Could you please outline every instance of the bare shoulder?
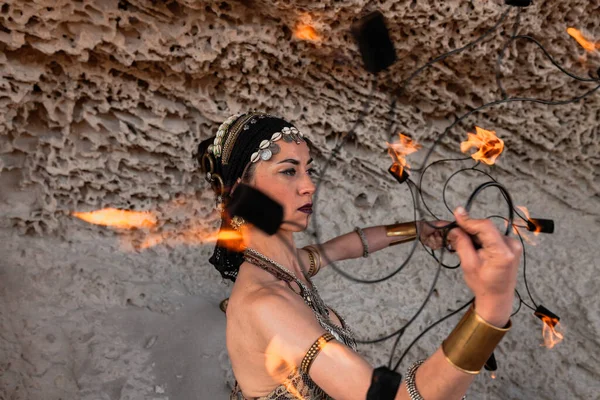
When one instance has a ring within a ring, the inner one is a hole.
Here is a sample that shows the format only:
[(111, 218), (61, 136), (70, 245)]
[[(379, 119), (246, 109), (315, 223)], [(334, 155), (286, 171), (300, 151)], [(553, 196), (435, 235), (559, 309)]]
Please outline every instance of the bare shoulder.
[(235, 376), (247, 397), (260, 397), (269, 393), (288, 376), (293, 369), (299, 366), (306, 352), (314, 340), (322, 334), (322, 330), (311, 311), (303, 302), (300, 296), (294, 293), (281, 281), (257, 278), (253, 275), (237, 281), (231, 296), (227, 309), (227, 323), (226, 334), (227, 348)]
[(227, 340), (230, 351), (236, 349), (242, 353), (253, 352), (276, 356), (292, 366), (299, 365), (304, 355), (310, 346), (324, 331), (315, 318), (313, 312), (305, 304), (301, 297), (290, 289), (285, 283), (279, 281), (254, 286), (254, 281), (248, 289), (233, 293), (227, 311)]
[[(301, 365), (302, 360), (311, 346), (325, 331), (317, 321), (312, 311), (297, 293), (293, 292), (285, 283), (275, 280), (270, 280), (259, 272), (246, 268), (247, 274), (242, 274), (234, 286), (227, 310), (227, 347), (236, 379), (247, 397), (258, 397), (267, 395), (289, 376), (290, 372)], [(370, 365), (355, 352), (343, 344), (334, 340), (329, 342), (313, 363), (310, 372), (311, 378), (322, 388), (334, 398), (362, 399), (368, 388), (372, 371)], [(337, 379), (331, 379), (331, 371), (339, 371)]]
[[(305, 304), (301, 297), (286, 286), (269, 285), (246, 295), (234, 303), (231, 318), (237, 321), (240, 325), (245, 327), (244, 331), (251, 333), (257, 340), (256, 344), (261, 348), (265, 348), (281, 338), (286, 338), (285, 342), (294, 343), (302, 343), (302, 340), (298, 341), (302, 335), (308, 335), (312, 332), (318, 333), (321, 329), (315, 318), (313, 313)], [(302, 347), (303, 351), (307, 350)]]

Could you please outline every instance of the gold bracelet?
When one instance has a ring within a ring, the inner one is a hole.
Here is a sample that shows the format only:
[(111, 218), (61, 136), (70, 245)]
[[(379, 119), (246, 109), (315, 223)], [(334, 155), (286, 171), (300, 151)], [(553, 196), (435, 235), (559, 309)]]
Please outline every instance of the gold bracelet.
[(326, 332), (317, 339), (311, 346), (305, 355), (301, 363), (301, 369), (304, 373), (308, 375), (312, 364), (320, 352), (325, 346), (328, 342), (336, 338), (330, 333)]
[(416, 238), (413, 237), (407, 237), (393, 241), (388, 244), (388, 247), (404, 243), (412, 241)]
[[(321, 262), (321, 257), (320, 253), (314, 246), (310, 245), (303, 247), (304, 251), (305, 249), (309, 254), (309, 258), (311, 261), (311, 269), (309, 269), (309, 276), (311, 277), (317, 274), (320, 270), (322, 265)], [(313, 261), (314, 263), (314, 270), (312, 274), (310, 273), (313, 268)]]
[(442, 349), (446, 359), (456, 368), (468, 374), (478, 374), (498, 344), (506, 333), (511, 328), (512, 324), (510, 320), (504, 328), (499, 328), (490, 324), (478, 315), (474, 309), (474, 305), (472, 305), (448, 337), (442, 344)]
[(405, 243), (413, 240), (416, 238), (417, 234), (416, 222), (412, 222), (402, 223), (390, 225), (385, 225), (386, 235), (388, 237), (403, 237), (399, 239), (391, 242), (390, 242), (388, 246), (396, 245), (401, 243)]
[(304, 248), (305, 252), (306, 250), (309, 258), (310, 265), (309, 269), (307, 273), (308, 277), (310, 277), (314, 276), (315, 272), (316, 265), (315, 256), (312, 250)]
[(219, 308), (220, 308), (222, 312), (226, 313), (226, 311), (228, 304), (229, 298), (227, 298), (223, 300), (219, 303)]

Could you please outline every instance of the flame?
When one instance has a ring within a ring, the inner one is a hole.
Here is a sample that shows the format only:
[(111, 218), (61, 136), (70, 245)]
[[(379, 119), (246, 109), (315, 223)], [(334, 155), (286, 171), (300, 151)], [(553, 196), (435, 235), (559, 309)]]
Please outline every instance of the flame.
[(294, 35), (297, 39), (309, 41), (314, 42), (319, 42), (322, 40), (320, 35), (317, 32), (315, 28), (311, 25), (306, 24), (302, 23), (298, 23), (294, 30)]
[(89, 223), (123, 229), (144, 228), (151, 228), (157, 225), (157, 219), (155, 215), (148, 211), (138, 212), (134, 211), (122, 210), (111, 208), (107, 208), (90, 212), (73, 212), (72, 215)]
[(536, 228), (533, 232), (534, 235), (537, 236), (539, 235), (542, 229), (541, 225), (538, 222), (531, 218), (527, 208), (523, 206), (517, 206), (518, 209), (523, 212), (523, 213), (527, 219), (527, 221), (528, 225), (532, 225)]
[(310, 14), (305, 13), (300, 15), (293, 32), (295, 38), (302, 40), (314, 42), (321, 42), (322, 38), (317, 31), (314, 25), (313, 20)]
[[(265, 366), (268, 372), (272, 377), (277, 378), (277, 375), (282, 371), (295, 371), (298, 369), (295, 364), (289, 362), (281, 357), (282, 352), (281, 348), (283, 341), (279, 339), (276, 335), (270, 342), (267, 347), (265, 362)], [(285, 378), (285, 380), (281, 383), (289, 393), (293, 395), (295, 399), (302, 400), (306, 400), (297, 389), (295, 384), (289, 378)], [(328, 343), (323, 337), (318, 339), (318, 352), (323, 351), (324, 353), (328, 353), (328, 349), (324, 349)], [(291, 373), (288, 375), (296, 375)]]
[[(170, 226), (159, 220), (156, 213), (151, 211), (138, 212), (111, 208), (107, 208), (90, 212), (73, 212), (72, 215), (89, 223), (108, 227), (119, 230), (119, 234), (124, 249), (144, 250), (165, 243), (171, 245), (195, 245), (220, 242), (222, 246), (231, 250), (240, 252), (245, 249), (242, 232), (231, 230), (219, 230), (209, 229), (194, 221), (186, 223), (186, 226)], [(174, 208), (181, 207), (186, 204), (173, 203)], [(135, 228), (148, 228), (145, 230), (139, 230)]]
[(403, 170), (410, 167), (406, 160), (406, 156), (415, 152), (422, 147), (420, 145), (407, 136), (399, 133), (399, 142), (391, 143), (386, 142), (388, 149), (388, 153), (391, 157), (393, 161), (393, 165), (394, 173), (398, 173), (398, 176), (402, 176)]
[[(284, 344), (282, 340), (277, 336), (275, 336), (270, 341), (265, 352), (265, 366), (268, 374), (273, 378), (278, 379), (278, 377), (282, 371), (290, 371), (286, 376), (295, 375), (291, 371), (296, 372), (298, 369), (294, 363), (289, 362), (281, 356), (282, 352), (281, 349)], [(296, 400), (306, 400), (298, 390), (293, 382), (290, 378), (286, 377), (281, 383), (289, 393), (293, 395)]]
[[(513, 232), (517, 235), (519, 233), (524, 242), (530, 245), (534, 246), (538, 245), (534, 239), (531, 235), (531, 231), (529, 229), (529, 224), (535, 226), (535, 230), (533, 232), (533, 236), (538, 236), (541, 231), (541, 226), (536, 221), (531, 219), (530, 215), (527, 208), (523, 206), (515, 206), (525, 215), (525, 221), (528, 225), (528, 226), (519, 226), (513, 223)], [(506, 227), (506, 220), (505, 225)]]
[(543, 333), (542, 331), (544, 342), (542, 345), (550, 349), (559, 343), (564, 339), (564, 335), (560, 331), (560, 324), (559, 319), (550, 317), (545, 315), (540, 315), (543, 322)]
[(141, 244), (137, 247), (141, 250), (147, 249), (158, 245), (164, 242), (165, 240), (164, 235), (160, 234), (148, 234), (144, 239)]
[(493, 371), (491, 374), (490, 372), (490, 378), (492, 379), (496, 379), (496, 375)]
[[(202, 240), (204, 242), (214, 242), (221, 241), (221, 245), (226, 248), (230, 250), (240, 252), (245, 250), (245, 246), (243, 242), (243, 235), (240, 231), (230, 230), (220, 230), (219, 232), (203, 237)], [(196, 242), (193, 237), (189, 244), (193, 244), (198, 242)]]
[(483, 162), (488, 165), (493, 165), (496, 159), (502, 152), (504, 148), (504, 142), (496, 136), (495, 131), (489, 131), (476, 126), (476, 134), (468, 133), (468, 140), (462, 142), (460, 146), (461, 152), (465, 153), (473, 147), (478, 148), (477, 152), (472, 154), (471, 157), (476, 160)]
[(286, 378), (282, 384), (283, 384), (287, 391), (288, 392), (293, 395), (296, 399), (301, 400), (305, 400), (305, 399), (298, 390), (292, 380), (288, 378)]
[[(243, 236), (241, 232), (232, 230), (221, 230), (217, 232), (211, 232), (204, 228), (192, 228), (170, 230), (149, 234), (144, 237), (140, 244), (134, 247), (140, 250), (144, 250), (158, 245), (164, 243), (171, 245), (195, 245), (220, 242), (220, 245), (230, 250), (240, 252), (246, 249), (243, 240)], [(131, 243), (133, 238), (127, 238)]]
[(594, 52), (596, 49), (600, 49), (600, 42), (596, 43), (591, 41), (584, 37), (581, 31), (575, 28), (569, 27), (566, 32), (577, 41), (581, 47), (583, 47), (586, 51), (590, 52)]

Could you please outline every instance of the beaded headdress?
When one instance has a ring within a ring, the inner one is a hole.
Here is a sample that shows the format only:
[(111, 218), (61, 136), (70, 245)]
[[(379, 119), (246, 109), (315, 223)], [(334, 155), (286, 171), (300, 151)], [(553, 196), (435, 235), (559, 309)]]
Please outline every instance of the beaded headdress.
[[(250, 165), (262, 160), (267, 161), (280, 152), (280, 147), (276, 142), (282, 140), (289, 143), (294, 142), (298, 144), (305, 141), (304, 135), (290, 123), (280, 118), (265, 113), (255, 112), (250, 112), (245, 114), (239, 114), (229, 117), (219, 126), (215, 138), (210, 140), (210, 144), (205, 145), (206, 141), (200, 144), (199, 153), (201, 167), (217, 196), (217, 207), (221, 213), (222, 219), (221, 229), (232, 229), (232, 222), (225, 210), (226, 206), (230, 200), (232, 189), (239, 178), (243, 178)], [(228, 249), (218, 242), (210, 261), (221, 273), (224, 278), (235, 280), (239, 266), (243, 260), (243, 254)]]

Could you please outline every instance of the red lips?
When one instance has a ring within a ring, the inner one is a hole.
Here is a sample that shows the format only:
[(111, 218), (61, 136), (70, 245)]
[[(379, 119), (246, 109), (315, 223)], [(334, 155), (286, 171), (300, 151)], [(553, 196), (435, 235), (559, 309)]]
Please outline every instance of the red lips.
[(299, 211), (310, 214), (312, 213), (312, 203), (308, 203), (302, 206), (303, 207), (298, 208)]

